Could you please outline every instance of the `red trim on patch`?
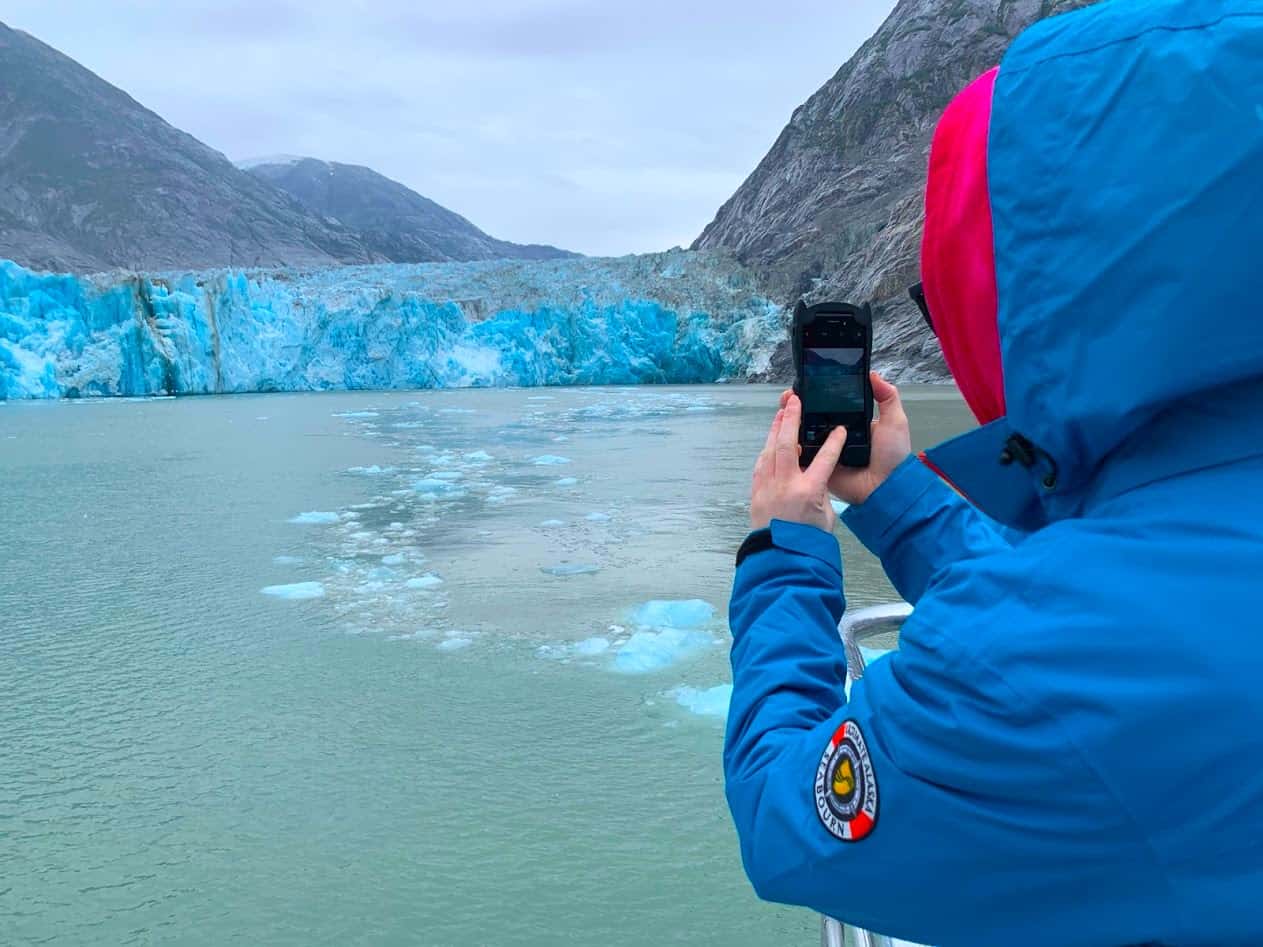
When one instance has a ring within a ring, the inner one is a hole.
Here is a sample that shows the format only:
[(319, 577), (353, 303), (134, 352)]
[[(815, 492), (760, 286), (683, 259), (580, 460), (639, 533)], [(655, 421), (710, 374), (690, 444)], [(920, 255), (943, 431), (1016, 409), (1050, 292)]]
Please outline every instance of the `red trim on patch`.
[(844, 722), (835, 732), (831, 740), (830, 749), (836, 749), (846, 734), (847, 723)]
[(973, 82), (950, 103), (936, 128), (931, 149), (925, 201), (925, 224), (921, 254), (921, 272), (925, 296), (945, 358), (960, 390), (979, 422), (985, 424), (1005, 414), (1003, 372), (998, 325), (998, 298), (992, 217), (988, 185), (987, 148), (997, 67)]
[(860, 812), (848, 824), (851, 835), (851, 840), (856, 841), (863, 839), (870, 834), (875, 824), (873, 820), (864, 812)]

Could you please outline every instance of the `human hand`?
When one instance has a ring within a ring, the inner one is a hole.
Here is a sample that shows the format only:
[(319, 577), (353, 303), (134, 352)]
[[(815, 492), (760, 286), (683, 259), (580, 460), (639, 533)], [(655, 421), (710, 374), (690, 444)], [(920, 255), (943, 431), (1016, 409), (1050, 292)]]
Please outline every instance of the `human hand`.
[(879, 410), (879, 418), (872, 423), (870, 438), (870, 464), (863, 468), (839, 467), (832, 471), (828, 483), (829, 489), (834, 495), (852, 505), (862, 504), (912, 452), (909, 424), (896, 386), (886, 381), (874, 371), (870, 375), (875, 400)]
[(801, 400), (790, 391), (781, 397), (781, 406), (771, 426), (765, 446), (755, 465), (751, 496), (751, 522), (755, 529), (765, 528), (775, 519), (815, 526), (831, 533), (837, 520), (828, 496), (828, 480), (836, 467), (845, 439), (845, 428), (838, 428), (831, 432), (810, 466), (804, 472), (799, 465), (800, 448), (798, 441), (801, 416)]

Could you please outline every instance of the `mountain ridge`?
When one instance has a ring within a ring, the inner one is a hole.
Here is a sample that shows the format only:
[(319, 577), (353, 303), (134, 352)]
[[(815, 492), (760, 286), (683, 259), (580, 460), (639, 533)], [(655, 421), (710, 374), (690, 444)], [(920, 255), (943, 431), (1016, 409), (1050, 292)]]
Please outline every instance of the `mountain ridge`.
[(257, 159), (237, 164), (249, 173), (285, 191), (308, 210), (358, 233), (368, 249), (398, 263), (465, 261), (488, 259), (549, 259), (570, 257), (576, 254), (547, 245), (520, 245), (491, 237), (462, 216), (369, 167), (302, 156), (276, 156), (282, 160)]
[[(875, 365), (900, 380), (941, 381), (949, 377), (939, 349), (904, 290), (919, 279), (919, 248), (929, 144), (939, 116), (957, 91), (999, 61), (1013, 38), (1034, 21), (1089, 5), (1092, 0), (900, 0), (882, 26), (821, 88), (798, 107), (766, 155), (694, 242), (693, 249), (726, 249), (765, 273), (775, 297), (788, 304), (803, 296), (810, 303), (836, 297), (873, 301), (875, 312)], [(787, 344), (776, 354), (774, 378), (788, 377), (790, 362)]]

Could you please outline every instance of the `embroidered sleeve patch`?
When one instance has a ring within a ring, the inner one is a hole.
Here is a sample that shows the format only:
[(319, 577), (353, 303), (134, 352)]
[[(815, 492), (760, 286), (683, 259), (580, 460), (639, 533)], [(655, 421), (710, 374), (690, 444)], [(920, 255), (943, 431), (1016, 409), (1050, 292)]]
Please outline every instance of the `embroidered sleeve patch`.
[(849, 842), (861, 841), (872, 832), (878, 816), (878, 791), (875, 773), (863, 734), (855, 721), (847, 720), (839, 727), (823, 753), (816, 775), (814, 793), (817, 813), (825, 828), (838, 839)]

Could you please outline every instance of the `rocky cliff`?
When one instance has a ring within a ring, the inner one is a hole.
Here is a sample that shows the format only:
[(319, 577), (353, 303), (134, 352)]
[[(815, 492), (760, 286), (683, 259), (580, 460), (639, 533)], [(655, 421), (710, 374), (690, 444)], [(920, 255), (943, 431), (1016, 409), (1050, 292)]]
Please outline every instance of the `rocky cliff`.
[[(787, 303), (801, 295), (813, 302), (827, 298), (870, 299), (876, 304), (876, 365), (898, 379), (930, 381), (948, 377), (938, 348), (904, 291), (919, 279), (918, 257), (925, 173), (930, 140), (939, 115), (957, 91), (999, 61), (1013, 37), (1035, 20), (1086, 5), (1090, 0), (900, 0), (881, 28), (825, 85), (797, 110), (765, 158), (696, 241), (695, 248), (729, 250), (765, 271), (776, 297)], [(788, 349), (783, 347), (773, 362), (773, 375), (784, 376), (789, 370)]]

